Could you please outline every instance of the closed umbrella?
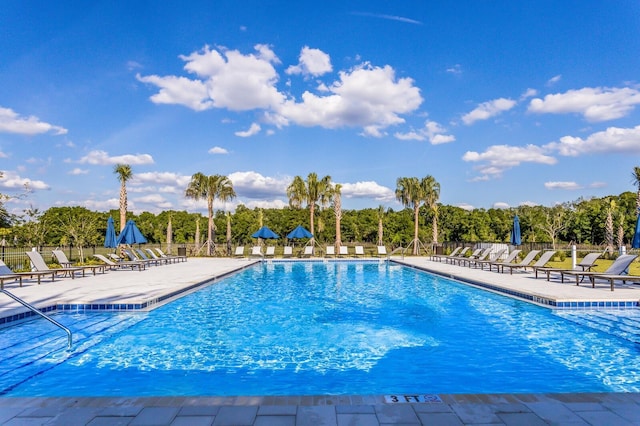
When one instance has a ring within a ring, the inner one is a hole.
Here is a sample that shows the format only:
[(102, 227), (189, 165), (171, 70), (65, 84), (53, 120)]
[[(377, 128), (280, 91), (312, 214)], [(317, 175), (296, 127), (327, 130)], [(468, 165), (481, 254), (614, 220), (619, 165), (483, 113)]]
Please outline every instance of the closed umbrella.
[(129, 244), (127, 245), (146, 243), (147, 241), (138, 228), (133, 220), (128, 220), (124, 228), (120, 234), (117, 239), (117, 244)]
[(108, 219), (107, 223), (107, 227), (105, 237), (104, 247), (109, 248), (116, 248), (117, 246), (115, 229), (113, 217), (112, 219), (111, 215)]
[(294, 230), (290, 232), (287, 236), (288, 239), (312, 238), (314, 236), (309, 231), (300, 225), (298, 225)]
[(632, 241), (632, 248), (640, 248), (640, 213), (637, 218), (634, 235)]
[(519, 220), (517, 214), (514, 218), (512, 226), (510, 244), (511, 242), (511, 245), (517, 246), (521, 245), (521, 234)]
[(252, 233), (252, 238), (271, 239), (277, 239), (280, 237), (272, 231), (272, 230), (265, 226), (263, 226), (257, 231), (253, 234)]

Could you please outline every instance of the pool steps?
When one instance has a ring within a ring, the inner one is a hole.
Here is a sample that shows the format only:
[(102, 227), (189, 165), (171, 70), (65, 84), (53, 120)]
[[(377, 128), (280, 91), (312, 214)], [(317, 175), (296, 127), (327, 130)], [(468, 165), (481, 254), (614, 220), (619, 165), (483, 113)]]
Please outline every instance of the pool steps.
[(640, 344), (640, 316), (636, 312), (615, 310), (615, 315), (606, 311), (557, 311), (558, 316), (581, 325), (600, 331)]
[[(11, 327), (3, 330), (3, 339), (0, 345), (0, 397), (17, 385), (42, 372), (61, 364), (74, 357), (80, 356), (90, 348), (113, 335), (132, 326), (144, 318), (144, 315), (136, 314), (115, 315), (111, 314), (100, 314), (77, 317), (70, 315), (58, 319), (73, 331), (75, 341), (71, 350), (65, 349), (65, 337), (60, 335), (59, 329), (51, 326), (44, 332), (41, 326), (29, 327)], [(33, 319), (42, 324), (46, 324), (43, 319)]]

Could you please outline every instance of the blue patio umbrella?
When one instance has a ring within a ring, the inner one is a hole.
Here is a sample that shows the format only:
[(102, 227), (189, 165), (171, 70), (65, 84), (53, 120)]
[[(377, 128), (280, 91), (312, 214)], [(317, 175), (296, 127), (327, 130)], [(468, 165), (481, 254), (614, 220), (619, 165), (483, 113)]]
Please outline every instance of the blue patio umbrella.
[(113, 218), (110, 216), (108, 219), (106, 232), (105, 237), (104, 247), (109, 248), (116, 248), (117, 246), (115, 227)]
[(298, 225), (294, 230), (290, 232), (287, 236), (288, 239), (312, 238), (314, 236), (309, 231), (300, 225)]
[(128, 220), (124, 228), (120, 234), (117, 239), (117, 244), (130, 244), (128, 245), (146, 243), (147, 240), (142, 234), (135, 224), (134, 220)]
[(639, 213), (637, 218), (634, 235), (632, 241), (632, 245), (631, 243), (632, 248), (640, 248), (640, 215)]
[(511, 245), (517, 246), (521, 245), (521, 234), (519, 220), (517, 214), (514, 218), (511, 233), (511, 237), (510, 241)]
[(253, 238), (270, 239), (277, 239), (280, 237), (272, 231), (272, 230), (265, 226), (263, 226), (257, 231), (253, 234), (252, 235)]

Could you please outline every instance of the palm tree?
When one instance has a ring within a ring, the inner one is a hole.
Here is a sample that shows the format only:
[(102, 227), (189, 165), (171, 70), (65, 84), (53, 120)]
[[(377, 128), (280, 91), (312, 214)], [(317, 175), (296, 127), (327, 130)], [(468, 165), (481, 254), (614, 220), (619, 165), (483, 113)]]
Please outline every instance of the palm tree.
[(297, 208), (301, 208), (304, 203), (309, 207), (310, 213), (310, 232), (315, 235), (314, 219), (316, 203), (319, 203), (320, 207), (326, 206), (331, 201), (331, 176), (325, 176), (319, 180), (316, 173), (310, 173), (305, 181), (299, 176), (294, 177), (293, 181), (287, 188), (287, 194), (290, 206)]
[(413, 244), (413, 254), (418, 255), (419, 247), (420, 242), (418, 238), (419, 224), (419, 209), (421, 204), (425, 197), (425, 194), (418, 178), (414, 177), (402, 177), (397, 179), (396, 198), (398, 200), (406, 207), (412, 208), (414, 213), (414, 238), (410, 244)]
[(215, 175), (207, 176), (199, 172), (193, 175), (185, 192), (185, 197), (197, 200), (206, 198), (207, 202), (208, 215), (207, 244), (207, 253), (209, 256), (213, 255), (213, 250), (214, 246), (212, 233), (214, 228), (213, 215), (213, 203), (216, 198), (223, 202), (228, 201), (236, 197), (232, 182), (228, 177), (220, 175)]
[(336, 233), (335, 242), (336, 252), (338, 252), (341, 245), (341, 220), (342, 216), (341, 197), (341, 184), (334, 184), (332, 191), (332, 195), (335, 217), (336, 222), (335, 223)]
[(384, 206), (380, 205), (377, 210), (378, 228), (378, 234), (377, 245), (380, 246), (384, 245), (383, 240), (383, 222), (385, 215), (385, 211)]
[(638, 188), (636, 202), (636, 209), (638, 214), (640, 214), (640, 167), (636, 166), (633, 170), (632, 174), (633, 180), (633, 184)]
[(118, 175), (118, 178), (121, 184), (120, 191), (120, 200), (119, 204), (120, 210), (120, 231), (122, 231), (126, 224), (127, 202), (127, 196), (126, 183), (132, 178), (133, 174), (130, 165), (126, 164), (117, 164), (114, 168), (114, 174)]
[(422, 179), (421, 184), (425, 192), (425, 196), (424, 200), (427, 207), (433, 211), (432, 228), (432, 239), (434, 245), (438, 243), (438, 203), (440, 192), (440, 184), (430, 175), (428, 175)]

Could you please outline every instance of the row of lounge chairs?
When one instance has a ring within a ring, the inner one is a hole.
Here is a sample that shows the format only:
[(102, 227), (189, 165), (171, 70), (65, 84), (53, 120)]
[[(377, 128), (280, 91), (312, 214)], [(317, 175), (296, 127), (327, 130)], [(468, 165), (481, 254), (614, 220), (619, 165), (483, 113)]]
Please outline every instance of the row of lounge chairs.
[(53, 250), (52, 253), (56, 260), (61, 266), (60, 268), (50, 268), (40, 253), (36, 251), (25, 252), (33, 267), (33, 271), (21, 272), (14, 272), (0, 259), (0, 288), (4, 290), (4, 282), (9, 281), (18, 282), (21, 287), (24, 279), (37, 279), (37, 284), (41, 283), (43, 277), (50, 277), (52, 282), (57, 277), (69, 277), (74, 280), (77, 275), (84, 277), (87, 271), (91, 271), (95, 276), (98, 272), (105, 273), (107, 269), (113, 270), (127, 268), (144, 270), (148, 264), (153, 263), (157, 265), (182, 261), (186, 261), (186, 256), (174, 256), (165, 254), (159, 248), (154, 251), (148, 248), (144, 251), (135, 248), (135, 253), (129, 249), (124, 251), (131, 260), (125, 260), (112, 253), (111, 258), (98, 254), (93, 255), (100, 260), (102, 264), (88, 264), (80, 265), (70, 262), (63, 250)]
[[(600, 272), (592, 270), (602, 253), (588, 253), (572, 270), (546, 266), (555, 255), (556, 251), (551, 250), (543, 252), (539, 250), (532, 250), (519, 262), (515, 262), (515, 258), (520, 254), (520, 250), (513, 250), (504, 261), (499, 259), (507, 249), (498, 252), (490, 259), (491, 248), (483, 249), (476, 249), (470, 256), (466, 256), (469, 248), (458, 247), (449, 255), (432, 255), (430, 260), (460, 265), (480, 267), (484, 269), (485, 264), (491, 270), (495, 266), (497, 272), (504, 273), (506, 268), (511, 275), (516, 270), (526, 271), (530, 268), (536, 279), (544, 274), (549, 282), (552, 274), (557, 274), (563, 284), (566, 277), (573, 277), (577, 286), (587, 278), (594, 289), (597, 280), (602, 280), (609, 283), (611, 291), (614, 291), (615, 282), (630, 283), (640, 283), (640, 276), (628, 275), (629, 266), (639, 256), (628, 254), (619, 256), (606, 271)], [(540, 257), (534, 263), (534, 259), (539, 255)]]
[[(360, 257), (365, 257), (364, 246), (353, 246), (354, 251), (350, 252), (350, 246), (339, 246), (339, 250), (336, 255), (335, 246), (326, 246), (324, 252), (324, 257), (347, 257), (351, 256)], [(248, 256), (248, 257), (271, 258), (275, 257), (275, 246), (266, 246), (266, 251), (262, 251), (263, 247), (259, 246), (253, 246)], [(311, 257), (316, 255), (316, 251), (314, 246), (309, 245), (304, 247), (303, 251), (300, 253), (300, 257)], [(285, 246), (283, 249), (283, 257), (288, 258), (293, 257), (293, 246)], [(234, 257), (245, 257), (245, 246), (239, 246), (235, 248)], [(377, 256), (387, 256), (387, 251), (385, 246), (377, 246)]]

